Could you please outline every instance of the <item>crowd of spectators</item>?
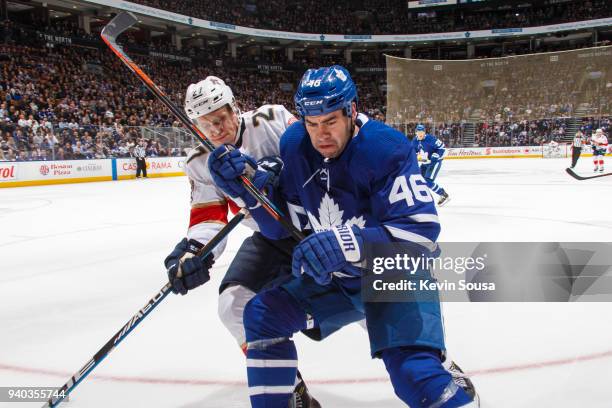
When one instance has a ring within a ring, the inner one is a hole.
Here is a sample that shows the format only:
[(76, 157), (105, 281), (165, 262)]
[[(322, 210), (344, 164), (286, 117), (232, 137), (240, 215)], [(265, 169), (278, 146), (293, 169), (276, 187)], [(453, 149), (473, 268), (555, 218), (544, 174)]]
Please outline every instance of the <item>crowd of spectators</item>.
[(579, 129), (586, 135), (590, 135), (595, 132), (596, 128), (602, 128), (608, 137), (608, 138), (612, 138), (610, 131), (612, 131), (612, 118), (610, 117), (597, 118), (589, 117), (581, 118), (581, 122), (579, 124)]
[[(108, 50), (55, 44), (51, 48), (47, 44), (31, 42), (25, 46), (18, 40), (27, 38), (26, 33), (18, 33), (0, 44), (0, 54), (6, 57), (0, 63), (0, 110), (1, 160), (32, 160), (118, 157), (129, 155), (129, 149), (141, 135), (137, 127), (161, 128), (181, 128), (180, 124), (147, 90)], [(282, 104), (292, 109), (294, 88), (304, 70), (260, 72), (256, 69), (245, 70), (239, 61), (224, 61), (222, 65), (190, 63), (133, 55), (133, 59), (153, 77), (174, 102), (181, 106), (186, 86), (210, 75), (220, 76), (233, 88), (241, 109), (246, 112), (266, 103)], [(384, 94), (376, 82), (357, 80), (362, 98), (361, 109), (377, 119), (384, 119)], [(177, 155), (182, 146), (161, 146), (150, 141), (151, 155)]]
[(407, 1), (387, 0), (338, 0), (321, 6), (321, 2), (317, 0), (271, 0), (264, 2), (256, 2), (252, 0), (179, 0), (171, 2), (160, 0), (132, 0), (137, 3), (207, 20), (249, 27), (296, 32), (337, 34), (411, 34), (438, 32), (447, 32), (534, 26), (608, 17), (612, 16), (612, 4), (606, 0), (594, 0), (562, 2), (550, 1), (528, 3), (522, 2), (493, 11), (489, 4), (473, 5), (469, 8), (463, 7), (427, 10), (409, 9)]
[[(415, 136), (415, 128), (418, 123), (425, 124), (427, 133), (433, 134), (444, 142), (446, 147), (466, 147), (535, 146), (554, 141), (559, 143), (567, 140), (566, 136), (572, 119), (568, 118), (545, 119), (512, 121), (490, 121), (477, 123), (475, 127), (474, 142), (467, 145), (464, 135), (467, 131), (467, 123), (429, 123), (423, 122), (391, 125), (411, 137)], [(608, 136), (612, 128), (612, 119), (608, 117), (599, 118), (587, 117), (579, 121), (577, 129), (581, 130), (587, 138), (591, 136), (597, 128), (602, 128)]]
[[(346, 64), (341, 55), (295, 54), (295, 61), (289, 62), (281, 52), (269, 52), (256, 55), (239, 54), (238, 58), (230, 58), (224, 46), (208, 47), (206, 54), (196, 48), (186, 48), (193, 62), (169, 60), (148, 55), (148, 50), (177, 52), (168, 42), (158, 38), (144, 45), (131, 35), (125, 40), (126, 48), (135, 61), (153, 78), (175, 103), (181, 106), (186, 86), (209, 75), (220, 76), (232, 87), (242, 110), (247, 111), (267, 103), (282, 104), (293, 110), (293, 92), (306, 67), (339, 64), (349, 66), (359, 90), (359, 110), (376, 119), (403, 124), (405, 134), (412, 134), (415, 122), (436, 123), (434, 133), (442, 138), (449, 147), (462, 144), (465, 120), (475, 109), (464, 103), (471, 98), (485, 98), (487, 104), (480, 104), (479, 114), (483, 122), (512, 122), (508, 125), (481, 126), (476, 133), (477, 143), (538, 143), (542, 136), (556, 135), (565, 127), (555, 128), (547, 124), (519, 124), (526, 109), (530, 109), (533, 117), (566, 116), (578, 101), (570, 88), (574, 77), (567, 64), (555, 72), (548, 70), (543, 78), (534, 71), (527, 77), (510, 70), (508, 75), (518, 75), (530, 94), (526, 96), (513, 94), (511, 99), (522, 102), (519, 106), (508, 101), (512, 80), (501, 74), (494, 93), (472, 86), (473, 78), (451, 76), (420, 84), (418, 78), (407, 75), (408, 89), (402, 92), (401, 108), (387, 112), (387, 93), (386, 74), (376, 71), (358, 71), (355, 67), (385, 67), (385, 60), (381, 53), (356, 53), (352, 64)], [(20, 25), (7, 21), (1, 26), (3, 35), (0, 39), (0, 160), (60, 160), (65, 159), (123, 157), (130, 155), (130, 150), (144, 135), (142, 128), (180, 128), (180, 124), (105, 47), (51, 44)], [(151, 138), (147, 132), (148, 156), (170, 156), (184, 153), (185, 146), (171, 142), (172, 138)], [(46, 29), (57, 35), (74, 37), (84, 34), (73, 21), (56, 21)], [(558, 81), (569, 101), (560, 101), (554, 91), (554, 81)], [(281, 64), (281, 70), (261, 68), (258, 64)], [(598, 92), (589, 87), (593, 82), (581, 80), (585, 92)], [(595, 59), (591, 59), (594, 68), (605, 70)], [(95, 35), (82, 38), (100, 42)], [(443, 98), (432, 98), (434, 90)], [(538, 92), (542, 87), (551, 92)]]
[[(49, 21), (45, 23), (35, 16), (37, 14), (31, 14), (27, 20), (27, 25), (33, 27), (47, 34), (64, 37), (77, 37), (85, 39), (94, 40), (98, 38), (95, 34), (89, 33), (79, 27), (77, 19), (65, 19)], [(17, 41), (21, 41), (24, 34), (15, 28), (22, 24), (6, 19), (0, 25), (0, 35), (4, 40), (4, 42)]]
[[(562, 118), (554, 119), (526, 120), (515, 122), (504, 122), (482, 123), (477, 126), (475, 137), (475, 146), (485, 147), (486, 146), (515, 146), (538, 145), (551, 142), (551, 141), (562, 142), (567, 140), (567, 130), (572, 119)], [(612, 120), (608, 117), (599, 118), (587, 117), (582, 119), (578, 125), (577, 130), (581, 130), (587, 138), (593, 134), (597, 128), (602, 128), (607, 136), (612, 128)]]
[(569, 119), (542, 119), (538, 120), (523, 120), (516, 122), (502, 122), (484, 123), (478, 124), (475, 135), (475, 146), (483, 147), (488, 146), (515, 146), (538, 145), (549, 142), (553, 140), (559, 142), (563, 141), (569, 123)]
[(610, 83), (606, 76), (610, 61), (609, 52), (599, 52), (578, 50), (557, 54), (536, 54), (531, 56), (500, 59), (456, 61), (451, 62), (398, 59), (392, 59), (387, 64), (389, 85), (387, 119), (396, 123), (420, 121), (453, 123), (463, 120), (475, 122), (492, 120), (513, 122), (541, 118), (567, 117), (582, 113), (597, 115), (609, 114), (612, 109), (612, 98), (610, 92)]

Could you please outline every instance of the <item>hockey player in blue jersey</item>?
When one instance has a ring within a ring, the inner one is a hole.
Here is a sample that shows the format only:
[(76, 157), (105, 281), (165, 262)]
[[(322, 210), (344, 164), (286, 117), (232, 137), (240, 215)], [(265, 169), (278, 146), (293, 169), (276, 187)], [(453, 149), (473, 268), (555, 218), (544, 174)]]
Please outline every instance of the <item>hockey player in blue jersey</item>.
[(450, 201), (450, 197), (444, 189), (434, 182), (440, 170), (445, 151), (445, 147), (443, 142), (430, 134), (426, 134), (425, 125), (419, 124), (416, 127), (416, 137), (413, 138), (413, 145), (421, 163), (421, 173), (425, 179), (429, 188), (439, 196), (438, 205), (442, 206)]
[[(373, 243), (410, 242), (424, 252), (435, 250), (440, 227), (433, 199), (419, 170), (413, 146), (402, 134), (357, 112), (357, 91), (348, 71), (339, 66), (307, 70), (295, 95), (296, 107), (303, 120), (289, 127), (281, 139), (281, 157), (286, 167), (277, 175), (258, 169), (252, 178), (268, 177), (268, 194), (278, 205), (284, 203), (295, 225), (306, 229), (304, 217), (313, 232), (294, 248), (291, 268), (295, 278), (281, 286), (258, 293), (247, 305), (243, 315), (247, 341), (247, 375), (252, 408), (286, 408), (296, 380), (297, 352), (291, 336), (301, 330), (316, 329), (322, 339), (348, 324), (366, 318), (372, 356), (383, 359), (396, 395), (412, 408), (431, 408), (478, 407), (479, 403), (472, 384), (455, 365), (443, 360), (445, 347), (439, 302), (365, 302), (361, 295), (362, 270), (359, 263), (364, 260), (364, 244)], [(236, 178), (245, 172), (245, 164), (254, 161), (240, 152), (221, 146), (211, 154), (208, 164), (215, 183), (230, 196), (243, 199), (264, 235), (274, 240), (289, 236), (255, 201)]]

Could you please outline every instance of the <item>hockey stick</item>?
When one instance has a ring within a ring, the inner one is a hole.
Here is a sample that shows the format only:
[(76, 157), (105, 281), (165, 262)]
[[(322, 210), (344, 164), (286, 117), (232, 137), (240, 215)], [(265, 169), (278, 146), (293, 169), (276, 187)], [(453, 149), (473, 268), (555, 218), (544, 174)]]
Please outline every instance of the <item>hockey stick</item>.
[[(121, 12), (110, 21), (104, 28), (101, 33), (102, 39), (113, 52), (143, 83), (172, 113), (204, 146), (210, 153), (216, 148), (208, 139), (192, 122), (183, 110), (179, 109), (152, 80), (147, 74), (139, 68), (116, 42), (118, 36), (137, 22), (137, 18), (131, 12)], [(240, 178), (247, 191), (251, 194), (274, 219), (280, 222), (285, 229), (296, 239), (300, 241), (305, 237), (282, 213), (267, 197), (258, 190), (246, 176), (242, 175)]]
[(602, 177), (608, 176), (612, 175), (612, 172), (610, 173), (601, 174), (592, 176), (581, 176), (577, 174), (570, 168), (566, 168), (566, 172), (571, 176), (578, 180), (585, 180)]
[[(61, 387), (57, 389), (53, 396), (41, 408), (52, 408), (58, 405), (73, 391), (75, 387), (89, 375), (97, 365), (103, 361), (118, 344), (128, 336), (134, 328), (140, 324), (144, 318), (150, 314), (152, 310), (162, 302), (171, 291), (171, 285), (169, 281), (163, 286), (161, 290), (150, 299), (143, 308), (138, 311), (113, 337), (78, 371)], [(197, 254), (199, 256), (207, 256), (244, 218), (247, 211), (243, 209), (234, 216)]]

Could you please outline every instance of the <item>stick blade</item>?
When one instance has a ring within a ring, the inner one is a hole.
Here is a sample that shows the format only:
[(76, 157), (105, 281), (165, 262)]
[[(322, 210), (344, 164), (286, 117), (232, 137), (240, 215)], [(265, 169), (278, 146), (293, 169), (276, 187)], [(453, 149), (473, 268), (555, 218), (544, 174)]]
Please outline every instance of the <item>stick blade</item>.
[(115, 42), (116, 38), (122, 33), (126, 30), (134, 25), (138, 20), (134, 14), (130, 12), (124, 11), (114, 17), (103, 29), (100, 35), (110, 41)]
[(570, 168), (566, 168), (566, 171), (569, 175), (578, 180), (582, 180), (585, 179), (581, 176), (577, 174)]
[(576, 173), (570, 168), (566, 168), (566, 172), (571, 176), (578, 180), (586, 180), (596, 178), (611, 176), (612, 174), (612, 173), (607, 173), (590, 176), (581, 176)]

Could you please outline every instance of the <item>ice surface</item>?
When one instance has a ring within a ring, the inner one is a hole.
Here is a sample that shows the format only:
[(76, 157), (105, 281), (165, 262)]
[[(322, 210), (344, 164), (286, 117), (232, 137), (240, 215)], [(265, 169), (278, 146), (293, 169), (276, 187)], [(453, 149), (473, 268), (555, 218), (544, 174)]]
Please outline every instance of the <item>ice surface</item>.
[[(185, 177), (6, 189), (0, 191), (0, 386), (61, 386), (113, 335), (166, 281), (162, 260), (187, 231), (189, 186)], [(448, 348), (454, 359), (472, 376), (486, 408), (575, 407), (608, 408), (612, 399), (612, 303), (525, 304), (482, 304), (446, 303), (444, 307)], [(241, 227), (232, 234), (227, 250), (215, 266), (211, 282), (184, 297), (170, 295), (73, 393), (67, 407), (248, 407), (243, 355), (216, 315), (217, 286), (236, 249), (249, 231)], [(563, 172), (570, 159), (491, 159), (483, 160), (446, 160), (437, 181), (450, 192), (453, 200), (439, 211), (443, 229), (441, 241), (610, 241), (612, 229), (612, 177), (578, 182)], [(402, 403), (394, 396), (381, 361), (370, 359), (366, 334), (360, 326), (352, 325), (319, 344), (297, 335), (301, 370), (312, 391), (325, 407), (402, 407)], [(592, 161), (582, 158), (577, 171), (589, 174)], [(42, 405), (22, 403), (18, 407)]]

